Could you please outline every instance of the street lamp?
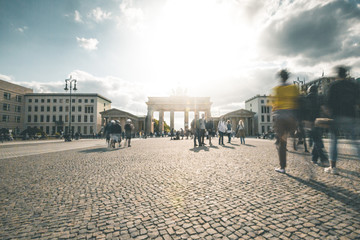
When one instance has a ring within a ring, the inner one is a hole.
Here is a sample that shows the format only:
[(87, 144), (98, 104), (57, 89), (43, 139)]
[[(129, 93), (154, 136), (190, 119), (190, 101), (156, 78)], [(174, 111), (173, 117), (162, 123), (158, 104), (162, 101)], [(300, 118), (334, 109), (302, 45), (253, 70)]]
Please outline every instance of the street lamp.
[[(70, 90), (70, 100), (69, 117), (69, 124), (68, 135), (69, 136), (65, 137), (65, 141), (71, 141), (72, 132), (71, 129), (71, 121), (72, 101), (71, 97), (72, 95), (72, 90), (76, 91), (77, 90), (76, 86), (77, 80), (72, 78), (71, 74), (69, 79), (65, 79), (65, 83), (66, 83), (64, 90), (66, 91)], [(68, 86), (68, 82), (69, 84), (69, 89)], [(74, 83), (74, 86), (71, 84)]]

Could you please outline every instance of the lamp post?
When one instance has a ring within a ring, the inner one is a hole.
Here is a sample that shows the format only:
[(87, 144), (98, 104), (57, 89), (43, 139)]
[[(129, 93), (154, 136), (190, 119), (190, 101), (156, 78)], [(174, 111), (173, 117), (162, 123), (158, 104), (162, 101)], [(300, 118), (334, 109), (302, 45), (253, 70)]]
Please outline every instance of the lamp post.
[[(76, 86), (77, 80), (72, 78), (71, 74), (69, 79), (65, 79), (65, 83), (66, 83), (64, 90), (66, 91), (70, 90), (70, 100), (69, 117), (69, 124), (68, 135), (65, 139), (65, 141), (71, 141), (72, 132), (71, 129), (71, 121), (72, 101), (71, 97), (72, 95), (72, 90), (76, 91), (77, 90)], [(68, 86), (68, 82), (69, 84), (69, 89)], [(72, 85), (74, 82), (74, 86)]]

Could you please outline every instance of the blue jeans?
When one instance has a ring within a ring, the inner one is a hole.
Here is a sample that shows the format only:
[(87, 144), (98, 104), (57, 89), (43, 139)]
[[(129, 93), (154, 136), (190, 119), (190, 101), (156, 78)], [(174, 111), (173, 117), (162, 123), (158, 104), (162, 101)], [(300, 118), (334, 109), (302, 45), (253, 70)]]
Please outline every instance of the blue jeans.
[(348, 117), (338, 117), (336, 118), (335, 118), (333, 123), (331, 127), (330, 133), (331, 137), (330, 148), (329, 153), (330, 151), (330, 161), (332, 161), (336, 162), (338, 157), (338, 151), (337, 147), (338, 143), (338, 139), (339, 131), (348, 136), (350, 135), (354, 148), (356, 149), (358, 158), (360, 159), (360, 146), (356, 138), (358, 134), (359, 130), (359, 127), (356, 119)]
[(219, 145), (222, 144), (223, 145), (224, 144), (223, 140), (224, 136), (224, 133), (219, 131)]

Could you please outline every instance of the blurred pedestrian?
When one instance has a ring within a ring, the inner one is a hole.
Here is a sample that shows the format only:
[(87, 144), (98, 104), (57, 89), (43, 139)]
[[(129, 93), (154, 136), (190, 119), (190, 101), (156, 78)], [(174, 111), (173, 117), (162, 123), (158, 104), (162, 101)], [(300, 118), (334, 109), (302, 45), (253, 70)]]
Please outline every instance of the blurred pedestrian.
[(245, 144), (245, 126), (243, 120), (240, 120), (238, 124), (237, 131), (238, 136), (240, 137), (241, 144)]
[(206, 123), (205, 116), (203, 113), (201, 119), (199, 119), (199, 135), (200, 133), (199, 140), (199, 146), (203, 146), (204, 145), (204, 141), (206, 128)]
[(286, 69), (279, 71), (279, 75), (281, 83), (273, 89), (273, 105), (274, 129), (276, 133), (278, 142), (278, 152), (280, 167), (274, 170), (280, 173), (285, 173), (286, 163), (286, 149), (288, 134), (296, 129), (296, 113), (299, 91), (296, 85), (291, 85), (287, 83), (289, 77), (289, 73)]
[(117, 120), (115, 120), (114, 124), (113, 122), (110, 128), (110, 137), (111, 147), (115, 148), (116, 143), (118, 143), (120, 148), (121, 138), (122, 128), (119, 121)]
[(224, 122), (223, 118), (221, 118), (218, 124), (219, 140), (219, 145), (224, 145), (224, 140), (223, 140), (225, 132), (226, 132), (227, 127), (225, 121)]
[(356, 118), (356, 106), (359, 102), (359, 86), (353, 81), (348, 78), (348, 68), (343, 66), (337, 67), (338, 80), (332, 83), (329, 88), (328, 92), (327, 101), (327, 107), (328, 107), (330, 116), (333, 120), (333, 122), (330, 131), (331, 136), (330, 151), (330, 168), (325, 168), (325, 172), (333, 174), (338, 174), (336, 164), (338, 156), (337, 145), (338, 139), (338, 135), (340, 130), (344, 133), (350, 135), (356, 150), (358, 159), (360, 159), (360, 147), (356, 140), (358, 133), (359, 124)]
[(212, 146), (211, 138), (214, 133), (214, 123), (211, 117), (208, 117), (206, 121), (206, 129), (208, 133), (209, 145)]
[[(323, 150), (324, 146), (322, 139), (322, 129), (316, 126), (315, 125), (315, 120), (320, 117), (321, 109), (322, 104), (323, 106), (323, 100), (318, 94), (318, 89), (316, 85), (311, 85), (308, 90), (308, 93), (305, 99), (306, 105), (306, 110), (303, 118), (308, 121), (308, 125), (311, 129), (309, 135), (313, 142), (312, 159), (313, 163), (318, 164), (321, 166), (325, 166), (328, 165), (328, 158)], [(320, 163), (317, 162), (320, 157)]]
[(226, 128), (227, 130), (226, 131), (228, 138), (228, 143), (231, 143), (232, 127), (232, 126), (229, 119), (228, 121), (227, 119)]
[(125, 138), (126, 136), (125, 147), (127, 143), (128, 147), (131, 147), (131, 142), (132, 132), (134, 128), (133, 124), (132, 123), (131, 119), (127, 119), (126, 123), (124, 127), (125, 131)]

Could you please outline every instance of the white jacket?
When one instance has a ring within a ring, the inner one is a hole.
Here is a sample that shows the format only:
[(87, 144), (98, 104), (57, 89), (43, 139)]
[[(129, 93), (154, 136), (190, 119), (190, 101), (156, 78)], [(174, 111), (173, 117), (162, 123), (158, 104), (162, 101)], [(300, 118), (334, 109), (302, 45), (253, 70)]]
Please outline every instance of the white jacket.
[(227, 129), (227, 127), (225, 121), (219, 121), (218, 126), (218, 131), (221, 132), (225, 133)]

